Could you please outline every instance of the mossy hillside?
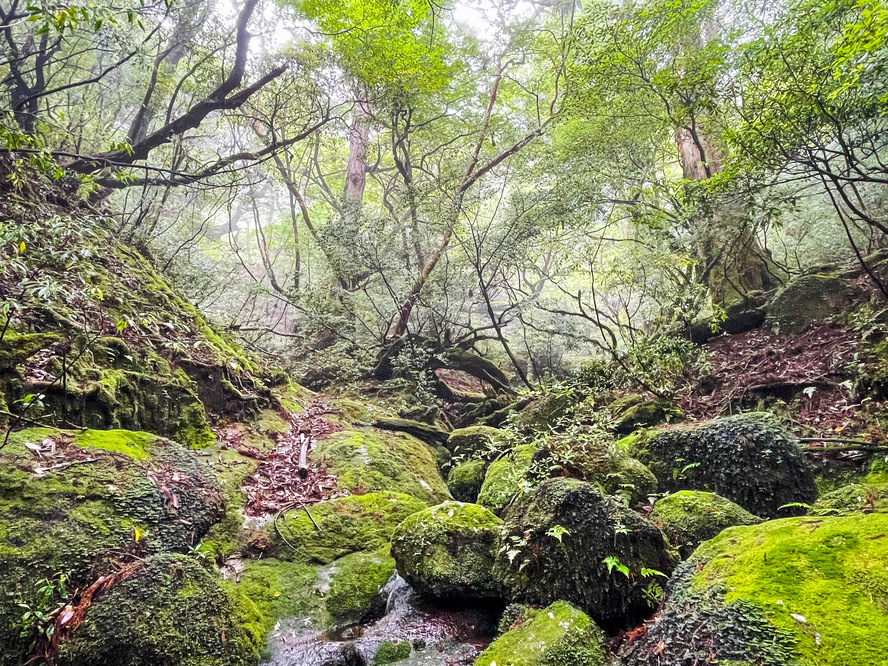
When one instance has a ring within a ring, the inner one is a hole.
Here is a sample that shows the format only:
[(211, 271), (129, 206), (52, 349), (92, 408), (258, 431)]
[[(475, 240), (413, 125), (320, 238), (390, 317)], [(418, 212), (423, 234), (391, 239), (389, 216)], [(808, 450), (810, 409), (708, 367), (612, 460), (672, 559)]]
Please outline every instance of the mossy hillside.
[(319, 442), (311, 454), (311, 459), (327, 466), (331, 474), (336, 475), (339, 488), (350, 493), (384, 491), (408, 494), (426, 503), (435, 503), (451, 498), (438, 469), (434, 453), (431, 447), (410, 435), (373, 430), (359, 431), (339, 431)]
[(152, 557), (131, 576), (113, 586), (109, 591), (93, 600), (83, 624), (60, 647), (57, 663), (62, 666), (253, 666), (258, 662), (264, 639), (256, 606), (232, 590), (223, 588), (216, 576), (198, 564), (194, 558), (165, 554)]
[[(725, 603), (745, 602), (761, 610), (776, 632), (784, 632), (792, 636), (796, 662), (802, 666), (836, 666), (848, 664), (883, 664), (888, 654), (888, 560), (888, 513), (876, 513), (823, 519), (796, 518), (771, 521), (755, 526), (730, 528), (697, 549), (692, 559), (695, 570), (687, 589), (698, 592), (716, 589), (723, 591)], [(803, 622), (792, 615), (803, 617)]]
[[(26, 251), (19, 253), (0, 282), (0, 299), (14, 304), (12, 323), (0, 342), (0, 391), (7, 406), (29, 393), (44, 393), (47, 412), (59, 421), (71, 421), (89, 427), (146, 430), (175, 438), (190, 446), (210, 443), (205, 416), (201, 419), (195, 409), (205, 406), (214, 413), (228, 414), (227, 405), (237, 414), (249, 414), (256, 400), (267, 401), (267, 388), (260, 378), (264, 371), (231, 339), (214, 329), (139, 252), (123, 243), (112, 220), (63, 201), (65, 195), (53, 195), (50, 202), (9, 201), (6, 209), (12, 217), (0, 221), (4, 234), (18, 238)], [(53, 285), (39, 294), (19, 286), (25, 280)], [(226, 382), (238, 388), (239, 396), (216, 396)], [(53, 383), (40, 377), (45, 372), (65, 380)], [(43, 372), (25, 372), (25, 361)], [(206, 381), (207, 372), (213, 373), (213, 381)]]
[(587, 613), (608, 630), (624, 627), (647, 616), (651, 610), (645, 588), (663, 582), (674, 566), (675, 561), (661, 532), (653, 524), (601, 492), (592, 484), (575, 479), (560, 478), (547, 480), (532, 492), (523, 495), (509, 509), (504, 523), (502, 544), (497, 555), (495, 574), (508, 590), (513, 601), (532, 604), (548, 604), (560, 599), (569, 601)]
[(661, 491), (702, 490), (714, 492), (738, 504), (755, 515), (768, 517), (798, 513), (798, 509), (780, 509), (785, 505), (795, 503), (811, 503), (817, 498), (817, 492), (813, 471), (794, 439), (780, 425), (775, 416), (763, 413), (750, 413), (737, 416), (661, 429), (638, 432), (622, 440), (619, 446), (648, 466), (657, 478)]
[(605, 666), (608, 662), (601, 631), (587, 615), (564, 601), (558, 601), (543, 609), (526, 613), (526, 618), (515, 628), (505, 633), (484, 650), (475, 662), (475, 666)]
[(492, 462), (487, 469), (482, 486), (479, 492), (477, 502), (495, 512), (499, 513), (527, 487), (527, 477), (538, 449), (533, 445), (522, 445), (517, 447), (511, 452)]
[(273, 522), (266, 527), (268, 540), (271, 544), (269, 554), (285, 560), (326, 564), (351, 553), (375, 551), (387, 544), (396, 527), (409, 516), (428, 507), (425, 503), (402, 493), (379, 492), (363, 495), (353, 495), (334, 499), (309, 506), (311, 516), (317, 524), (317, 528), (303, 509), (286, 511), (277, 522), (277, 527)]
[(727, 528), (732, 526), (758, 524), (761, 520), (738, 505), (713, 493), (698, 491), (680, 491), (656, 501), (650, 519), (656, 524), (660, 526), (672, 545), (678, 548), (683, 557), (687, 558), (700, 543), (714, 537)]
[(328, 613), (340, 624), (351, 624), (383, 614), (385, 610), (385, 599), (380, 597), (380, 592), (395, 572), (395, 560), (388, 555), (388, 548), (373, 553), (354, 553), (334, 562), (335, 570), (325, 602)]
[(810, 514), (820, 516), (844, 516), (859, 513), (888, 512), (888, 483), (855, 483), (843, 487), (821, 496), (812, 506)]
[[(14, 623), (23, 613), (16, 603), (32, 603), (36, 595), (35, 582), (62, 573), (70, 576), (71, 586), (84, 586), (110, 567), (110, 562), (162, 551), (187, 552), (222, 514), (224, 500), (207, 467), (177, 443), (140, 433), (90, 431), (63, 433), (48, 429), (31, 429), (13, 433), (8, 446), (0, 454), (0, 587), (11, 594), (0, 596), (0, 644), (6, 645), (6, 656), (0, 658), (0, 664), (13, 664), (27, 645), (20, 641)], [(25, 447), (26, 443), (40, 444), (49, 437), (57, 438), (57, 456), (41, 460)], [(44, 472), (39, 471), (58, 465), (62, 467)]]
[(456, 501), (467, 502), (475, 502), (483, 485), (488, 464), (483, 460), (471, 460), (457, 465), (450, 470), (447, 479), (447, 487)]
[(421, 596), (449, 601), (472, 599), (497, 599), (502, 597), (501, 588), (492, 573), (496, 551), (499, 545), (502, 521), (487, 509), (478, 505), (449, 501), (413, 514), (398, 526), (392, 537), (391, 553), (397, 563), (398, 572)]

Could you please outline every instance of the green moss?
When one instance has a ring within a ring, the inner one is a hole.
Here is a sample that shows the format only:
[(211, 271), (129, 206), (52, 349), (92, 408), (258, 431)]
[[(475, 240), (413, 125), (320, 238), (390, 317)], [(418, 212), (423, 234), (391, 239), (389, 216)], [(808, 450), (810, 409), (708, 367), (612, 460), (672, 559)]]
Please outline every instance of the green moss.
[(392, 537), (391, 553), (397, 563), (398, 571), (420, 595), (435, 599), (453, 600), (501, 598), (501, 588), (491, 573), (499, 543), (502, 521), (490, 511), (479, 505), (448, 501), (412, 515), (399, 525)]
[(398, 642), (387, 641), (382, 642), (379, 646), (372, 661), (372, 666), (381, 666), (398, 662), (409, 658), (412, 651), (411, 645), (408, 641)]
[(650, 399), (642, 395), (632, 394), (622, 397), (611, 403), (608, 408), (613, 417), (613, 431), (619, 435), (627, 435), (640, 428), (654, 426), (666, 422), (677, 422), (684, 419), (683, 411), (676, 401), (658, 397)]
[(546, 608), (532, 613), (515, 628), (502, 635), (476, 659), (475, 666), (605, 666), (608, 662), (601, 631), (588, 616), (566, 602), (558, 601)]
[(749, 525), (761, 522), (761, 520), (734, 503), (717, 495), (700, 491), (679, 491), (656, 502), (650, 518), (659, 525), (673, 546), (678, 547), (683, 557), (688, 557), (700, 543), (714, 537), (726, 528), (738, 525)]
[(259, 626), (263, 637), (271, 630), (277, 620), (289, 617), (311, 617), (321, 625), (327, 623), (323, 601), (317, 588), (318, 580), (317, 568), (309, 565), (269, 558), (260, 560), (243, 560), (244, 568), (229, 585), (254, 604), (259, 614)]
[(427, 503), (434, 503), (450, 498), (449, 493), (437, 467), (434, 451), (427, 445), (414, 437), (401, 433), (388, 433), (380, 431), (340, 431), (319, 442), (311, 455), (314, 460), (324, 463), (337, 478), (337, 483), (341, 489), (351, 492), (389, 491), (409, 494)]
[(83, 624), (60, 646), (58, 663), (63, 666), (155, 666), (162, 663), (171, 666), (251, 666), (258, 661), (260, 650), (257, 613), (249, 604), (226, 593), (216, 578), (193, 559), (178, 555), (156, 555), (131, 577), (117, 583), (106, 593), (93, 600)]
[(215, 443), (216, 439), (210, 428), (203, 406), (199, 401), (184, 406), (180, 411), (174, 438), (191, 449), (203, 449)]
[(527, 479), (527, 475), (530, 470), (533, 458), (537, 451), (536, 447), (532, 445), (523, 445), (518, 447), (512, 452), (491, 463), (487, 470), (478, 498), (478, 503), (496, 512), (500, 512), (504, 508), (520, 493)]
[(592, 476), (585, 480), (597, 481), (607, 493), (623, 499), (631, 506), (648, 502), (650, 497), (658, 491), (658, 481), (648, 467), (636, 459), (623, 456), (616, 456), (610, 461), (609, 468), (605, 473)]
[[(0, 596), (0, 643), (6, 647), (6, 654), (0, 657), (0, 665), (16, 664), (28, 641), (21, 641), (10, 620), (22, 615), (16, 603), (32, 603), (36, 596), (35, 581), (61, 572), (70, 575), (72, 586), (85, 586), (112, 567), (110, 563), (126, 552), (141, 557), (164, 550), (187, 551), (222, 514), (223, 499), (207, 468), (179, 444), (141, 433), (113, 432), (62, 433), (44, 428), (15, 432), (0, 456), (0, 587), (11, 594)], [(37, 458), (24, 444), (43, 442), (48, 436), (56, 439), (56, 453), (50, 458)], [(60, 466), (44, 474), (39, 469)]]
[(460, 464), (452, 468), (448, 474), (447, 483), (449, 490), (456, 500), (464, 502), (475, 502), (483, 485), (488, 464), (483, 460), (472, 460)]
[(267, 527), (274, 554), (283, 559), (306, 562), (327, 563), (354, 552), (378, 550), (387, 543), (396, 527), (410, 515), (425, 508), (426, 504), (406, 494), (380, 492), (333, 499), (310, 506), (309, 510), (318, 527), (317, 529), (303, 509), (287, 511), (277, 522), (277, 529), (272, 525)]
[(376, 612), (383, 611), (385, 600), (382, 600), (382, 608), (374, 608), (374, 601), (378, 599), (380, 591), (390, 579), (395, 570), (395, 562), (387, 553), (387, 548), (375, 553), (355, 553), (344, 557), (334, 563), (336, 569), (325, 601), (328, 612), (338, 622), (347, 624), (356, 623)]
[[(761, 610), (775, 630), (793, 635), (798, 663), (807, 666), (836, 666), (848, 664), (882, 664), (888, 651), (888, 557), (888, 513), (823, 519), (799, 518), (772, 521), (757, 526), (732, 528), (698, 548), (693, 557), (697, 569), (690, 581), (689, 589), (699, 591), (716, 587), (724, 592), (725, 604), (743, 600)], [(792, 615), (803, 617), (803, 622)]]
[(155, 435), (144, 432), (135, 432), (124, 430), (87, 430), (75, 435), (74, 442), (77, 446), (86, 449), (94, 448), (117, 453), (121, 453), (137, 460), (146, 460), (150, 458), (148, 448), (152, 442), (158, 439)]
[(762, 516), (789, 515), (800, 511), (780, 508), (791, 503), (810, 503), (816, 499), (817, 492), (812, 469), (792, 436), (783, 429), (775, 417), (764, 413), (749, 413), (737, 416), (634, 434), (629, 441), (624, 440), (619, 444), (649, 467), (658, 480), (660, 491), (703, 490), (714, 492), (738, 504), (751, 513)]
[(857, 483), (845, 486), (822, 496), (812, 507), (811, 511), (812, 515), (848, 515), (857, 513), (888, 512), (888, 484)]
[[(575, 479), (558, 478), (545, 481), (534, 491), (524, 495), (508, 509), (503, 528), (503, 547), (498, 552), (494, 573), (509, 591), (513, 601), (532, 604), (548, 604), (560, 599), (569, 601), (586, 612), (607, 629), (621, 628), (647, 616), (651, 610), (643, 589), (659, 578), (643, 572), (647, 569), (669, 574), (675, 563), (661, 532), (654, 525), (598, 490), (594, 485)], [(626, 567), (622, 572), (616, 565)]]
[(507, 438), (507, 433), (499, 429), (481, 425), (477, 425), (455, 430), (448, 436), (446, 447), (456, 456), (471, 458), (483, 457), (501, 446)]
[(835, 315), (840, 309), (840, 304), (854, 294), (856, 290), (853, 282), (835, 273), (821, 273), (797, 277), (767, 302), (766, 311), (766, 323), (781, 333), (792, 333), (801, 331), (814, 320), (826, 319)]
[(42, 350), (61, 340), (60, 335), (39, 333), (33, 334), (20, 334), (7, 329), (0, 343), (0, 370), (9, 370), (24, 362)]

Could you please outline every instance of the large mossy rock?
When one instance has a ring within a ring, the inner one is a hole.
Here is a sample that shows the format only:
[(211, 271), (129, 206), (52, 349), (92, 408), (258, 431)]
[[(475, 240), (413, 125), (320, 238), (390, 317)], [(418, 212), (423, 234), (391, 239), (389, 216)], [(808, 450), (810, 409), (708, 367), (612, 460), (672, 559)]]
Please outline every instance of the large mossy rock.
[(519, 625), (499, 637), (476, 659), (475, 666), (606, 666), (608, 662), (602, 632), (586, 614), (564, 601), (557, 601), (545, 609), (529, 611)]
[[(141, 432), (109, 431), (62, 432), (48, 429), (31, 429), (13, 433), (9, 444), (0, 454), (0, 588), (6, 592), (0, 598), (0, 665), (15, 664), (28, 643), (20, 641), (14, 623), (23, 615), (19, 603), (33, 605), (38, 597), (37, 581), (63, 573), (69, 576), (71, 587), (84, 587), (113, 568), (112, 563), (163, 551), (187, 552), (223, 514), (225, 502), (209, 468), (178, 443)], [(27, 446), (44, 448), (40, 457)]]
[(651, 611), (643, 589), (657, 578), (651, 571), (667, 575), (674, 567), (674, 559), (661, 532), (651, 523), (599, 491), (594, 485), (574, 479), (549, 479), (533, 492), (524, 495), (510, 507), (505, 521), (503, 545), (498, 553), (495, 573), (515, 601), (533, 604), (548, 604), (559, 599), (570, 601), (608, 629), (624, 626), (647, 615)]
[(484, 457), (503, 443), (507, 436), (505, 431), (488, 426), (476, 425), (454, 430), (447, 439), (446, 445), (453, 455), (468, 459)]
[(688, 557), (700, 543), (716, 536), (726, 528), (741, 525), (759, 524), (762, 520), (736, 504), (716, 494), (700, 491), (679, 491), (656, 502), (651, 515), (652, 521), (659, 525), (673, 546), (677, 547), (684, 558)]
[(832, 317), (841, 311), (841, 305), (854, 296), (858, 291), (852, 279), (834, 272), (808, 274), (796, 278), (769, 300), (766, 306), (766, 323), (780, 333), (799, 333), (812, 322)]
[(627, 435), (640, 428), (655, 426), (665, 422), (677, 422), (684, 418), (683, 411), (676, 401), (658, 397), (650, 398), (637, 394), (631, 394), (622, 397), (609, 404), (608, 409), (612, 415), (614, 432), (619, 435)]
[(792, 436), (781, 427), (776, 417), (766, 413), (750, 413), (715, 420), (639, 432), (621, 440), (620, 445), (646, 465), (656, 475), (661, 491), (704, 490), (714, 492), (738, 504), (755, 515), (769, 517), (799, 513), (798, 509), (779, 509), (784, 505), (796, 503), (812, 503), (817, 497), (814, 472)]
[(829, 516), (842, 516), (860, 513), (888, 512), (888, 483), (871, 483), (863, 482), (844, 486), (821, 496), (811, 509), (812, 515)]
[(434, 450), (425, 443), (408, 434), (379, 431), (346, 431), (335, 432), (327, 438), (319, 442), (311, 454), (311, 459), (327, 466), (331, 474), (336, 475), (340, 489), (353, 493), (365, 493), (379, 491), (405, 493), (429, 504), (438, 503), (451, 497), (438, 469)]
[(256, 606), (230, 588), (223, 588), (217, 576), (201, 566), (196, 559), (178, 555), (163, 554), (152, 557), (134, 573), (112, 586), (110, 590), (93, 600), (82, 625), (61, 645), (57, 662), (61, 666), (254, 666), (258, 661), (264, 638)]
[(557, 429), (561, 420), (567, 418), (571, 412), (582, 400), (584, 396), (564, 391), (550, 393), (534, 399), (522, 408), (512, 423), (516, 429), (529, 433), (536, 432), (549, 432), (553, 427)]
[(350, 553), (375, 551), (387, 544), (396, 527), (411, 515), (426, 508), (428, 504), (402, 493), (379, 492), (363, 495), (353, 495), (329, 500), (309, 506), (307, 511), (303, 509), (288, 510), (276, 521), (267, 526), (265, 539), (269, 541), (268, 554), (291, 561), (327, 564)]
[(709, 655), (710, 663), (767, 664), (771, 666), (838, 666), (887, 663), (888, 642), (888, 513), (832, 518), (788, 518), (751, 526), (730, 528), (698, 548), (689, 561), (682, 564), (669, 584), (668, 598), (656, 622), (650, 625), (646, 634), (622, 663), (628, 666), (689, 666), (699, 662), (700, 655)]
[(495, 512), (499, 513), (519, 494), (526, 485), (527, 476), (538, 450), (534, 445), (523, 445), (517, 447), (511, 452), (492, 462), (487, 469), (482, 486), (479, 492), (477, 502)]
[(388, 555), (387, 549), (373, 553), (358, 552), (344, 557), (335, 563), (335, 569), (328, 593), (325, 598), (326, 609), (334, 620), (340, 624), (353, 624), (383, 616), (387, 600), (379, 594), (395, 572), (395, 560)]
[(447, 480), (448, 487), (455, 500), (463, 502), (476, 502), (484, 481), (487, 469), (487, 462), (483, 460), (471, 460), (457, 465), (450, 470)]
[(479, 505), (449, 501), (412, 515), (397, 528), (392, 538), (391, 553), (397, 564), (398, 572), (422, 596), (432, 599), (452, 601), (502, 598), (501, 589), (492, 572), (496, 551), (499, 546), (502, 521), (490, 511)]

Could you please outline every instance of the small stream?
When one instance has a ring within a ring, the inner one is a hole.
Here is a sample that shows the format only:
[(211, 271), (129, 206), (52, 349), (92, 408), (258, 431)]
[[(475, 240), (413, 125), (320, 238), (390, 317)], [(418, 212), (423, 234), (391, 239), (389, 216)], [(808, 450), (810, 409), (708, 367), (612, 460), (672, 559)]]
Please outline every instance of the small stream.
[(402, 642), (407, 641), (413, 646), (410, 657), (396, 663), (403, 666), (470, 666), (479, 653), (492, 639), (496, 624), (496, 614), (487, 608), (448, 609), (430, 605), (417, 597), (410, 586), (396, 574), (381, 592), (387, 596), (385, 615), (378, 621), (323, 633), (312, 628), (310, 619), (290, 618), (280, 621), (270, 637), (271, 658), (264, 666), (369, 666), (383, 641)]

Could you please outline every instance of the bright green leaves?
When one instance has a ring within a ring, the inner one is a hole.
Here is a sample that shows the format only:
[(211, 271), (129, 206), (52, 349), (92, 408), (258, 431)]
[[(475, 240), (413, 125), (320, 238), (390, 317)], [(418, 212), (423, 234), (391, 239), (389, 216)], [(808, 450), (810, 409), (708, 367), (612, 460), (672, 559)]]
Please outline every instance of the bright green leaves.
[(368, 86), (397, 87), (406, 90), (433, 92), (441, 88), (447, 81), (447, 66), (444, 58), (446, 46), (440, 27), (429, 3), (424, 0), (302, 0), (291, 3), (306, 17), (316, 22), (317, 29), (326, 36), (346, 70)]

